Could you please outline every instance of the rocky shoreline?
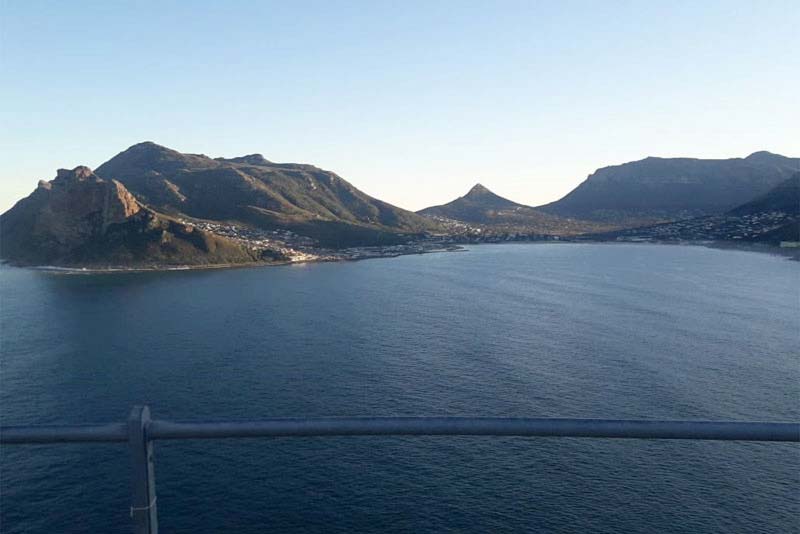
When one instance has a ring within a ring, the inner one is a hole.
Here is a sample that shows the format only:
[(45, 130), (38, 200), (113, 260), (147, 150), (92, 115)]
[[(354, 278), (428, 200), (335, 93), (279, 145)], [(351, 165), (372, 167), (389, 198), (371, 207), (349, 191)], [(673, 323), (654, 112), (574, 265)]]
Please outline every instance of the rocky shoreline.
[(463, 251), (463, 247), (458, 245), (425, 243), (413, 245), (399, 245), (388, 247), (362, 247), (337, 251), (322, 251), (317, 255), (308, 254), (302, 258), (284, 261), (259, 261), (243, 263), (231, 263), (188, 265), (119, 266), (65, 266), (43, 265), (38, 266), (18, 265), (6, 261), (7, 265), (58, 274), (109, 274), (205, 270), (239, 268), (267, 267), (314, 263), (357, 261), (382, 258), (392, 258), (401, 256)]

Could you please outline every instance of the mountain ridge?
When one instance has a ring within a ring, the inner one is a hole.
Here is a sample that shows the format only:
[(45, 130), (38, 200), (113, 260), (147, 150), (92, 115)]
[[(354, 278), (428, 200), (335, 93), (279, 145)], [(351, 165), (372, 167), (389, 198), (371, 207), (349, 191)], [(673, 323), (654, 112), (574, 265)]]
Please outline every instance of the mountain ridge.
[[(98, 176), (118, 179), (138, 197), (162, 211), (198, 218), (220, 220), (236, 220), (263, 228), (288, 228), (328, 244), (334, 241), (349, 243), (347, 228), (351, 227), (354, 241), (388, 241), (401, 239), (395, 234), (420, 233), (437, 226), (430, 220), (367, 195), (336, 174), (308, 164), (271, 162), (259, 154), (228, 158), (210, 158), (204, 155), (184, 154), (150, 142), (135, 145), (113, 157), (97, 169)], [(329, 235), (331, 231), (345, 238), (335, 240)]]
[(590, 174), (583, 182), (561, 199), (538, 207), (542, 211), (553, 214), (628, 225), (678, 219), (724, 212), (767, 192), (771, 188), (800, 169), (800, 158), (792, 158), (765, 151), (757, 151), (744, 158), (715, 159), (650, 157), (637, 161), (603, 167)]
[[(794, 226), (800, 208), (800, 160), (760, 150), (740, 159), (652, 158), (600, 168), (561, 200), (541, 207), (526, 206), (496, 194), (480, 182), (451, 202), (412, 213), (365, 194), (335, 173), (303, 163), (275, 163), (256, 153), (228, 158), (182, 153), (146, 140), (119, 153), (93, 171), (87, 167), (60, 169), (54, 179), (40, 182), (34, 191), (0, 216), (0, 258), (20, 264), (87, 265), (206, 265), (348, 257), (347, 253), (331, 255), (324, 250), (377, 245), (396, 250), (398, 245), (409, 245), (408, 250), (423, 250), (413, 244), (432, 239), (451, 243), (564, 238), (595, 239), (604, 236), (695, 239), (728, 236), (734, 239), (751, 239), (768, 230), (770, 243), (797, 233)], [(733, 198), (747, 197), (732, 207)]]
[(482, 230), (519, 233), (561, 235), (572, 235), (595, 228), (592, 224), (564, 218), (544, 212), (532, 207), (517, 203), (496, 194), (478, 182), (465, 195), (445, 204), (428, 207), (416, 213), (439, 220), (479, 225), (486, 228)]
[(781, 211), (795, 215), (800, 215), (800, 172), (797, 172), (785, 181), (781, 182), (764, 194), (754, 199), (731, 210), (727, 213), (734, 215), (741, 215), (759, 213), (763, 213), (773, 211)]

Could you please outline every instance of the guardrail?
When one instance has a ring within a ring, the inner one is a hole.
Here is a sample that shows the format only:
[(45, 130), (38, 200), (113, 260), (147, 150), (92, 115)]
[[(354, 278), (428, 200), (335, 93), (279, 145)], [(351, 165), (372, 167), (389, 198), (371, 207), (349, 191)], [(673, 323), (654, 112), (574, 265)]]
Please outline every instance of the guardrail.
[(0, 444), (28, 444), (94, 442), (127, 442), (131, 453), (133, 499), (130, 511), (136, 534), (156, 534), (158, 529), (153, 446), (153, 440), (272, 437), (343, 436), (493, 436), (710, 440), (784, 442), (800, 442), (800, 422), (675, 421), (584, 419), (464, 417), (397, 417), (285, 418), (238, 422), (176, 422), (152, 420), (148, 406), (135, 406), (126, 423), (74, 426), (10, 426), (0, 428)]

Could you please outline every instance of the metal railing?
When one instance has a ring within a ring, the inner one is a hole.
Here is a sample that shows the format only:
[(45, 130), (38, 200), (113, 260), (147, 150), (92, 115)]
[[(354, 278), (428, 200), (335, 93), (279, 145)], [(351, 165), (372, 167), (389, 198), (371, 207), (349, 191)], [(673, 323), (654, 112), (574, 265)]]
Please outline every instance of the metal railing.
[(0, 444), (30, 444), (88, 442), (127, 442), (132, 458), (132, 482), (133, 498), (130, 510), (135, 534), (156, 534), (158, 530), (153, 447), (153, 440), (271, 437), (353, 436), (493, 436), (710, 440), (784, 442), (800, 442), (800, 422), (745, 422), (525, 418), (457, 417), (396, 417), (286, 418), (239, 422), (204, 422), (182, 423), (151, 419), (148, 406), (135, 406), (126, 423), (74, 426), (9, 426), (0, 428)]

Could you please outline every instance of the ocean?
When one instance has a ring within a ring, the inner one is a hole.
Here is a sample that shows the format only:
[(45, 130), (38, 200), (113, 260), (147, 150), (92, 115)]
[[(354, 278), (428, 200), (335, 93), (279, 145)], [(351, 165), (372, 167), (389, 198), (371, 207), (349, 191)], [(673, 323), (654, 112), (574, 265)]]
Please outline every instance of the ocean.
[[(0, 418), (3, 424), (93, 423), (125, 420), (133, 404), (147, 403), (155, 418), (178, 420), (250, 419), (285, 416), (430, 415), (767, 420), (800, 420), (800, 263), (765, 254), (688, 246), (599, 244), (474, 245), (465, 251), (352, 262), (198, 271), (73, 275), (0, 267)], [(720, 442), (470, 437), (334, 437), (156, 442), (155, 450), (159, 521), (162, 532), (216, 533), (307, 532), (796, 532), (800, 530), (800, 447), (794, 444)], [(0, 452), (0, 529), (3, 533), (130, 532), (130, 467), (126, 444), (4, 446)]]

